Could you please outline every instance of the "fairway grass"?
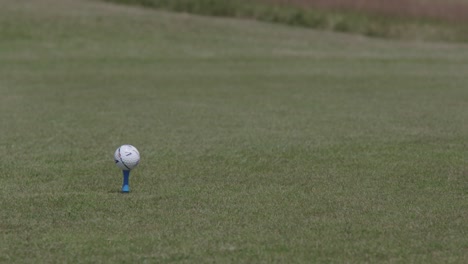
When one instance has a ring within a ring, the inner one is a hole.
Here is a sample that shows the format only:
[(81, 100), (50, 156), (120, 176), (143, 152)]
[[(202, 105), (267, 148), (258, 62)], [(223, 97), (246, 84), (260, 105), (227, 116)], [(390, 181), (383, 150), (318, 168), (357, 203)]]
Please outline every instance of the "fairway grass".
[[(0, 160), (0, 262), (9, 263), (391, 263), (468, 263), (468, 45), (386, 41), (241, 20), (210, 18), (160, 12), (87, 0), (0, 0), (0, 149), (3, 154)], [(131, 194), (120, 194), (122, 174), (113, 163), (113, 152), (121, 144), (132, 144), (140, 150), (141, 162), (130, 178)]]

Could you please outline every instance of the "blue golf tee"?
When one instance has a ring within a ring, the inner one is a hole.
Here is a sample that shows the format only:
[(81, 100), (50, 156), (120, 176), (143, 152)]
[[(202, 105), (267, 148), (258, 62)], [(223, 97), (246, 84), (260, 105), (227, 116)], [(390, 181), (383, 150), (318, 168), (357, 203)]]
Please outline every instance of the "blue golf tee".
[(130, 171), (128, 170), (123, 170), (123, 180), (122, 191), (123, 193), (127, 193), (130, 192), (129, 181)]

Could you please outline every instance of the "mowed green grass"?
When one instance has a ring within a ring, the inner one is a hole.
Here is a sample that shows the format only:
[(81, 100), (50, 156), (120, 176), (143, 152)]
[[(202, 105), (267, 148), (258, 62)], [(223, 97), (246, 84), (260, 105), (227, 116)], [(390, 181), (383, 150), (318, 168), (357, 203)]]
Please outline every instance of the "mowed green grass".
[[(0, 161), (0, 263), (277, 263), (396, 263), (466, 263), (468, 259), (468, 46), (385, 41), (240, 20), (205, 18), (183, 14), (173, 14), (83, 0), (0, 1), (0, 150), (2, 154)], [(141, 163), (131, 174), (131, 194), (120, 195), (121, 173), (113, 163), (113, 152), (120, 144), (133, 144), (141, 151)]]

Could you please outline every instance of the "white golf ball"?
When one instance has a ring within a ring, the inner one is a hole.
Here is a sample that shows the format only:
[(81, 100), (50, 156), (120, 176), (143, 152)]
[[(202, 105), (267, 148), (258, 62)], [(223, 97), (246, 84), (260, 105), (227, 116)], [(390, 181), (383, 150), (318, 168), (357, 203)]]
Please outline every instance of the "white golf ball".
[(125, 170), (130, 170), (136, 167), (138, 164), (140, 160), (140, 156), (139, 152), (134, 146), (130, 145), (122, 145), (115, 151), (114, 156), (115, 163), (120, 169)]

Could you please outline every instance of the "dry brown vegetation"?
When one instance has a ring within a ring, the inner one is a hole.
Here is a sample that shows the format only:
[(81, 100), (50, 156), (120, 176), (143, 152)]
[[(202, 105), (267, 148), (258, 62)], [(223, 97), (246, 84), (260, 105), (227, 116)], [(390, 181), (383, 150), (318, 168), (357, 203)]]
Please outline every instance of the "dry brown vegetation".
[(141, 5), (150, 8), (212, 16), (246, 18), (264, 21), (331, 31), (359, 34), (372, 37), (435, 41), (468, 42), (468, 0), (339, 0), (206, 0), (104, 0), (121, 3)]
[(423, 17), (440, 19), (454, 21), (468, 21), (468, 1), (462, 0), (455, 1), (435, 0), (366, 0), (262, 0), (262, 1), (296, 5), (306, 7), (313, 7), (339, 9), (346, 9), (378, 13), (382, 14), (391, 15), (418, 17)]

